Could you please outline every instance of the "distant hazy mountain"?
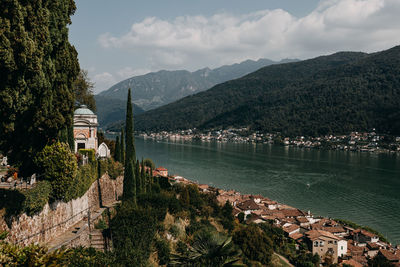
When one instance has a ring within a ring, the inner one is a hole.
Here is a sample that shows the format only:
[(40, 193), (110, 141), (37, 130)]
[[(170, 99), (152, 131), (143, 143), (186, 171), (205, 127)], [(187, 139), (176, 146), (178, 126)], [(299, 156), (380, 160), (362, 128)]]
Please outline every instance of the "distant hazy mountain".
[(175, 102), (141, 114), (135, 119), (135, 130), (172, 130), (194, 128), (206, 129), (250, 126), (252, 129), (267, 132), (281, 132), (286, 135), (309, 135), (314, 136), (345, 133), (356, 130), (367, 130), (374, 128), (383, 133), (400, 134), (400, 45), (388, 50), (371, 54), (351, 52), (344, 52), (293, 63), (269, 66), (238, 79), (219, 84), (209, 90), (189, 96)]
[[(277, 62), (266, 59), (261, 59), (257, 61), (248, 60), (241, 63), (227, 66), (223, 66), (215, 69), (206, 68), (191, 72), (185, 70), (169, 71), (164, 70), (140, 76), (137, 76), (127, 79), (116, 84), (107, 90), (100, 93), (98, 96), (106, 98), (125, 100), (127, 96), (128, 87), (133, 89), (133, 102), (140, 107), (145, 110), (153, 109), (172, 102), (182, 98), (208, 89), (220, 83), (239, 78), (245, 75), (263, 67), (274, 64), (292, 62), (298, 60), (293, 60), (287, 59)], [(97, 103), (97, 107), (101, 109), (101, 103)]]
[[(108, 127), (111, 124), (125, 120), (126, 110), (126, 100), (112, 99), (96, 95), (95, 94), (96, 108), (96, 113), (98, 117), (99, 125), (104, 129)], [(144, 110), (134, 104), (133, 109), (134, 117), (144, 112)]]

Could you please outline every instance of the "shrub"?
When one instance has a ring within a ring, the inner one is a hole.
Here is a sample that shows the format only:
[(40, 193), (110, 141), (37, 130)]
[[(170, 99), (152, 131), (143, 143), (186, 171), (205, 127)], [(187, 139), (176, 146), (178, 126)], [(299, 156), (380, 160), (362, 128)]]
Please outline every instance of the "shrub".
[(95, 162), (96, 158), (95, 157), (95, 153), (94, 149), (79, 149), (79, 153), (83, 155), (87, 156), (90, 163)]
[(46, 181), (39, 181), (32, 189), (22, 192), (25, 196), (25, 200), (23, 204), (23, 208), (27, 215), (31, 216), (42, 211), (44, 206), (48, 203), (49, 199), (52, 189), (50, 182)]
[(44, 179), (51, 182), (52, 188), (52, 198), (66, 201), (66, 193), (73, 184), (77, 173), (77, 164), (75, 156), (71, 151), (68, 144), (56, 142), (51, 145), (48, 145), (39, 153), (35, 159), (35, 162), (40, 171), (44, 175)]
[(169, 242), (163, 239), (158, 239), (160, 240), (156, 240), (155, 245), (156, 248), (158, 253), (159, 264), (162, 265), (168, 264), (168, 263), (170, 259), (170, 255), (171, 251)]
[(144, 165), (154, 170), (155, 169), (155, 165), (153, 161), (149, 158), (145, 158), (143, 162), (144, 162)]
[(108, 226), (106, 222), (102, 219), (101, 218), (98, 222), (98, 223), (95, 224), (95, 229), (98, 229), (103, 230), (108, 228)]
[(64, 199), (65, 201), (69, 201), (73, 199), (76, 199), (83, 196), (92, 184), (97, 178), (97, 168), (95, 163), (91, 163), (93, 164), (88, 164), (80, 167), (77, 174), (76, 178), (73, 183), (67, 191)]
[(111, 179), (115, 179), (120, 176), (123, 175), (124, 169), (122, 164), (116, 161), (115, 161), (111, 158), (103, 160), (101, 160), (99, 161), (100, 167), (100, 175), (103, 175), (107, 171)]
[(264, 264), (269, 264), (273, 253), (273, 246), (272, 242), (268, 236), (255, 225), (250, 225), (247, 227), (243, 227), (239, 230), (234, 233), (233, 238), (234, 243), (240, 247), (244, 254), (248, 259), (258, 261)]

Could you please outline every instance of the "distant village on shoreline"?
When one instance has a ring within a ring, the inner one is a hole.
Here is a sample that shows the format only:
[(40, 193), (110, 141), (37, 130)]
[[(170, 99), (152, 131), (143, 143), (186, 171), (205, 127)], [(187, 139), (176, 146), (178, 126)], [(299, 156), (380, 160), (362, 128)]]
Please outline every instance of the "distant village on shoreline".
[(322, 260), (327, 255), (331, 255), (333, 263), (345, 264), (359, 267), (367, 265), (369, 258), (372, 258), (379, 254), (385, 258), (396, 266), (400, 266), (400, 246), (389, 243), (383, 236), (378, 233), (347, 221), (315, 216), (309, 211), (306, 212), (296, 208), (283, 204), (260, 195), (242, 194), (234, 190), (224, 190), (210, 186), (206, 184), (199, 184), (178, 175), (169, 175), (167, 169), (163, 167), (159, 167), (153, 171), (153, 175), (168, 178), (172, 184), (177, 183), (196, 185), (201, 192), (206, 193), (215, 193), (217, 196), (217, 201), (222, 205), (229, 201), (233, 208), (233, 215), (241, 221), (247, 224), (254, 223), (262, 223), (269, 222), (282, 229), (286, 234), (290, 238), (294, 241), (297, 249), (304, 245), (314, 254), (318, 254)]
[(279, 133), (272, 133), (250, 132), (248, 128), (231, 128), (224, 130), (213, 130), (202, 132), (196, 129), (177, 131), (145, 132), (136, 133), (140, 138), (156, 140), (185, 141), (193, 141), (198, 140), (204, 142), (221, 142), (244, 143), (276, 144), (286, 146), (290, 146), (302, 148), (308, 148), (362, 152), (400, 154), (400, 136), (393, 136), (375, 133), (375, 128), (369, 132), (352, 132), (346, 135), (329, 135), (318, 137), (314, 137), (298, 136), (293, 138), (283, 136)]

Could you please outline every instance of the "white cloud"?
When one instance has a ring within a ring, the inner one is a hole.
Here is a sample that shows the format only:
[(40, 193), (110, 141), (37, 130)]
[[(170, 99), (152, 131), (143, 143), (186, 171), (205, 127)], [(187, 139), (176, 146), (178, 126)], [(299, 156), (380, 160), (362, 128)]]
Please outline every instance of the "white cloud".
[(98, 93), (102, 91), (107, 89), (116, 83), (117, 81), (114, 76), (114, 75), (108, 72), (102, 72), (104, 73), (96, 74), (94, 75), (92, 79), (95, 85), (95, 93)]
[(279, 59), (288, 57), (306, 58), (342, 50), (369, 51), (382, 50), (400, 44), (400, 1), (396, 0), (326, 0), (320, 2), (317, 8), (306, 16), (298, 18), (281, 9), (271, 10), (265, 10), (238, 16), (226, 13), (216, 14), (210, 17), (200, 16), (190, 16), (178, 17), (170, 21), (150, 17), (132, 25), (129, 32), (121, 36), (115, 36), (110, 33), (105, 33), (99, 37), (100, 44), (107, 49), (118, 49), (137, 53), (146, 58), (149, 69), (173, 68), (194, 68), (234, 63), (241, 60), (263, 58)]

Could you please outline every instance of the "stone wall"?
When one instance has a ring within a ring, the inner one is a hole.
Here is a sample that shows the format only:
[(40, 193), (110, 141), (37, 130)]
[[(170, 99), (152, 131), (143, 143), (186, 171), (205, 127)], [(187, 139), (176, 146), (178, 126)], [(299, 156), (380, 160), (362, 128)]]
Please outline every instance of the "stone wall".
[(61, 202), (55, 202), (50, 205), (46, 204), (42, 212), (31, 217), (24, 214), (12, 220), (11, 228), (8, 227), (4, 217), (0, 218), (0, 231), (9, 231), (7, 241), (14, 243), (22, 244), (26, 245), (32, 243), (46, 243), (51, 239), (65, 232), (70, 227), (85, 218), (87, 217), (89, 207), (92, 211), (100, 208), (100, 194), (102, 205), (109, 205), (117, 200), (118, 197), (122, 195), (123, 177), (119, 177), (114, 180), (110, 179), (108, 174), (104, 174), (99, 180), (94, 182), (86, 193), (80, 198), (71, 201), (67, 203)]

